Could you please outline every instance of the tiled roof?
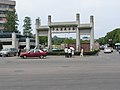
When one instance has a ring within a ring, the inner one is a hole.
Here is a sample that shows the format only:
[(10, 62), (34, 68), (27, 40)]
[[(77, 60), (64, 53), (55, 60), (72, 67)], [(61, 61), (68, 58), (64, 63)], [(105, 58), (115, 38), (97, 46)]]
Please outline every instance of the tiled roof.
[(75, 22), (52, 22), (50, 26), (77, 26), (78, 25), (77, 22), (73, 21)]

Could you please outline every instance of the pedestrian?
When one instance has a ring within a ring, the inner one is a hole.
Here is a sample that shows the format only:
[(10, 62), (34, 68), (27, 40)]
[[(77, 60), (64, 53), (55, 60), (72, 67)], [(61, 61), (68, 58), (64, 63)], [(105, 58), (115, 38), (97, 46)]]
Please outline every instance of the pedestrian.
[(81, 50), (80, 57), (84, 57), (83, 56), (84, 51), (82, 47), (81, 46)]
[(74, 51), (76, 50), (72, 47), (69, 48), (72, 50), (72, 56), (74, 56)]
[(70, 57), (71, 59), (72, 55), (72, 51), (69, 46), (68, 51), (68, 57)]
[(69, 48), (65, 47), (64, 52), (65, 53), (65, 57), (68, 57), (68, 49)]
[(18, 49), (18, 58), (20, 56), (21, 50), (22, 49)]

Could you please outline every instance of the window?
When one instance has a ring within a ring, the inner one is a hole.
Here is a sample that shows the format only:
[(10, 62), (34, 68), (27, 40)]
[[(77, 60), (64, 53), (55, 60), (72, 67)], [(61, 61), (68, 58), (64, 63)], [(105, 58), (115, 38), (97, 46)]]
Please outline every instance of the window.
[(14, 6), (13, 5), (9, 5), (9, 8), (14, 9)]
[(34, 53), (35, 52), (39, 52), (39, 49), (35, 49)]
[(0, 8), (8, 8), (10, 6), (3, 4), (1, 6), (0, 4)]
[(33, 49), (29, 51), (30, 53), (34, 52), (34, 49)]
[(66, 27), (63, 29), (66, 30)]
[(12, 45), (12, 42), (2, 42), (3, 45)]

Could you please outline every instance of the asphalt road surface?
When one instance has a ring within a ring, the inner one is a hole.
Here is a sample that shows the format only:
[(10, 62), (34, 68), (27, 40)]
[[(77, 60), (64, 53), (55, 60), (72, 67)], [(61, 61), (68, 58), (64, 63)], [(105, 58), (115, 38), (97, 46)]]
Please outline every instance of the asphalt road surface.
[(99, 56), (85, 56), (83, 57), (75, 56), (71, 58), (66, 58), (63, 56), (48, 56), (48, 57), (44, 59), (34, 58), (25, 59), (21, 59), (17, 57), (0, 57), (0, 90), (120, 90), (120, 55), (119, 53), (114, 51), (113, 53), (109, 54), (105, 54), (102, 52), (99, 53)]

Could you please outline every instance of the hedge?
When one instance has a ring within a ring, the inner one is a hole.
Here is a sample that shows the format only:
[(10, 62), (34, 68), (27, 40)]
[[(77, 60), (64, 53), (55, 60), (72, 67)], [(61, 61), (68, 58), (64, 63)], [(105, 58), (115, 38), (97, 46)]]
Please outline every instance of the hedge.
[[(84, 52), (84, 55), (97, 55), (99, 51), (100, 50), (95, 50), (93, 51), (88, 51)], [(47, 55), (64, 55), (64, 51), (58, 51), (60, 52), (56, 51), (58, 52), (47, 52)], [(75, 52), (76, 57), (78, 55), (80, 55), (80, 52)]]

